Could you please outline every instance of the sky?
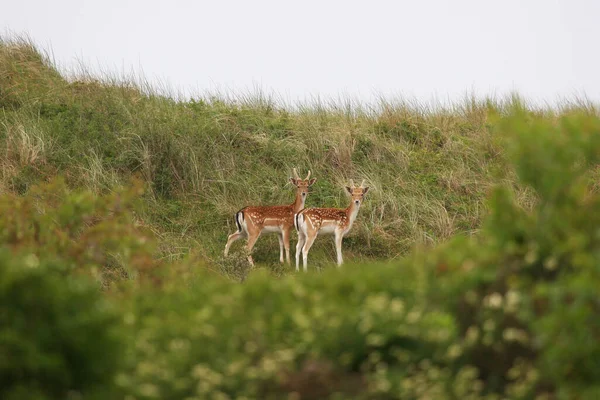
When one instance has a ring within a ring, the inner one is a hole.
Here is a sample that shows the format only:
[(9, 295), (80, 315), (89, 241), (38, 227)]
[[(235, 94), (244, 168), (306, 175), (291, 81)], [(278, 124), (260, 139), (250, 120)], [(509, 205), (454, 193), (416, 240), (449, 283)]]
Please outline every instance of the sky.
[(94, 74), (125, 76), (134, 73), (160, 88), (188, 96), (195, 96), (219, 90), (237, 94), (248, 94), (259, 89), (288, 101), (349, 98), (368, 101), (381, 96), (390, 99), (405, 98), (423, 101), (453, 101), (469, 95), (496, 96), (516, 92), (533, 101), (551, 103), (561, 99), (586, 96), (593, 101), (600, 101), (600, 22), (600, 0), (463, 0), (331, 1), (241, 0), (208, 1), (104, 0), (20, 0), (4, 2), (0, 15), (0, 35), (26, 34), (41, 48), (49, 50), (62, 71), (75, 71), (83, 65)]

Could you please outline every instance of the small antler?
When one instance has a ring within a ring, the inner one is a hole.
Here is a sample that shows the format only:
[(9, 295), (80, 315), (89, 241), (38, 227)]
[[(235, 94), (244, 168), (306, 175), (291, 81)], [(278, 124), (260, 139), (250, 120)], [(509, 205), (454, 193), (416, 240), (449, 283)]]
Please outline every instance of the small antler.
[(308, 172), (307, 178), (306, 176), (305, 180), (309, 180), (311, 173), (310, 169)]
[(350, 186), (352, 188), (354, 188), (355, 187), (354, 183), (352, 179), (349, 180)]
[(299, 180), (300, 178), (297, 172), (296, 168), (293, 168), (293, 174), (295, 179)]
[(364, 188), (364, 185), (366, 180), (364, 178), (361, 183), (360, 188)]

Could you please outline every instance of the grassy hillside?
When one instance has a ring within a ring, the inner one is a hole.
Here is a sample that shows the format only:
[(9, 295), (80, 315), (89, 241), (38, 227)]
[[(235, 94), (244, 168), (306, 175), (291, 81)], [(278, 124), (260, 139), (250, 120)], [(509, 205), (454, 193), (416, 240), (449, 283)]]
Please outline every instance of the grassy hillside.
[[(340, 104), (299, 106), (292, 110), (283, 108), (268, 98), (257, 96), (235, 99), (199, 98), (179, 102), (123, 82), (103, 82), (87, 78), (65, 80), (48, 59), (27, 42), (4, 40), (0, 44), (0, 104), (1, 108), (0, 145), (5, 156), (1, 166), (0, 189), (22, 194), (33, 184), (58, 174), (65, 177), (70, 187), (86, 187), (97, 193), (108, 191), (136, 176), (145, 182), (147, 191), (139, 218), (158, 235), (164, 257), (175, 259), (191, 253), (218, 260), (228, 234), (235, 229), (231, 215), (245, 205), (292, 203), (294, 194), (288, 180), (294, 166), (304, 173), (309, 169), (318, 180), (306, 205), (345, 207), (348, 200), (343, 189), (349, 179), (365, 179), (372, 189), (351, 235), (346, 239), (344, 247), (348, 260), (385, 259), (401, 256), (416, 244), (436, 244), (455, 234), (476, 232), (485, 211), (484, 200), (491, 185), (499, 179), (512, 179), (503, 166), (501, 152), (491, 128), (490, 115), (504, 113), (511, 102), (467, 100), (450, 108), (431, 109), (414, 103), (380, 103), (375, 110)], [(275, 268), (278, 258), (277, 238), (272, 235), (260, 239), (255, 249), (257, 261)], [(328, 240), (319, 240), (311, 254), (314, 266), (324, 266), (334, 261), (334, 247)]]
[[(558, 109), (532, 109), (516, 98), (505, 101), (466, 101), (453, 107), (429, 109), (415, 104), (380, 104), (374, 109), (336, 105), (285, 108), (262, 96), (240, 99), (203, 98), (180, 102), (129, 83), (65, 78), (31, 43), (10, 39), (0, 43), (0, 399), (382, 399), (589, 400), (600, 398), (600, 192), (600, 112), (591, 104), (566, 105)], [(276, 237), (260, 239), (254, 256), (260, 268), (249, 271), (239, 243), (231, 257), (221, 257), (227, 235), (235, 229), (231, 215), (244, 205), (292, 202), (292, 191), (287, 182), (293, 166), (318, 178), (308, 205), (343, 206), (347, 201), (343, 188), (348, 179), (367, 180), (370, 190), (351, 235), (344, 241), (345, 267), (335, 269), (332, 240), (319, 240), (309, 260), (322, 271), (298, 274), (279, 264)]]

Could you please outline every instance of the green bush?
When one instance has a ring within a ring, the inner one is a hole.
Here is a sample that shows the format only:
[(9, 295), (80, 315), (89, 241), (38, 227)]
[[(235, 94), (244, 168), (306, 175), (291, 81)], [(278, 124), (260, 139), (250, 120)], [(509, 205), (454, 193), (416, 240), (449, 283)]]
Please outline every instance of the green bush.
[(600, 364), (597, 360), (600, 349), (600, 311), (597, 290), (600, 284), (600, 197), (589, 190), (587, 184), (590, 171), (600, 158), (600, 119), (587, 115), (565, 116), (555, 123), (521, 112), (500, 122), (499, 129), (508, 140), (507, 147), (519, 178), (535, 192), (537, 199), (533, 209), (528, 211), (519, 206), (506, 188), (497, 189), (492, 198), (489, 216), (479, 238), (466, 242), (459, 239), (437, 254), (435, 264), (440, 272), (440, 281), (447, 284), (439, 294), (439, 301), (447, 301), (459, 324), (465, 350), (462, 362), (475, 366), (485, 385), (485, 392), (507, 395), (513, 398), (531, 398), (546, 395), (561, 398), (596, 398), (599, 392)]
[(0, 249), (0, 398), (8, 400), (33, 399), (76, 399), (83, 395), (87, 398), (108, 398), (113, 390), (113, 378), (122, 358), (123, 348), (123, 337), (119, 334), (120, 316), (98, 290), (96, 285), (85, 279), (64, 275), (65, 266), (59, 262), (40, 261), (36, 254), (28, 253), (15, 255), (5, 249)]
[(22, 196), (16, 196), (9, 193), (0, 196), (0, 245), (11, 249), (16, 252), (28, 251), (42, 260), (47, 259), (61, 262), (66, 272), (87, 274), (95, 277), (107, 288), (111, 283), (133, 278), (141, 272), (149, 272), (159, 263), (153, 259), (154, 241), (150, 233), (136, 224), (133, 214), (133, 207), (141, 192), (141, 187), (137, 184), (126, 190), (118, 190), (106, 195), (97, 195), (87, 190), (72, 191), (68, 189), (63, 180), (55, 178), (52, 182), (35, 186)]
[(208, 398), (219, 395), (231, 398), (280, 398), (289, 392), (296, 392), (303, 398), (323, 398), (336, 393), (355, 398), (398, 390), (399, 378), (418, 373), (407, 370), (406, 366), (437, 362), (440, 366), (449, 361), (446, 349), (455, 337), (455, 328), (450, 315), (430, 307), (426, 300), (430, 281), (418, 271), (390, 266), (356, 267), (341, 275), (336, 271), (296, 278), (288, 277), (278, 280), (263, 272), (255, 272), (241, 285), (202, 274), (184, 291), (178, 284), (163, 292), (140, 293), (136, 298), (129, 321), (133, 343), (129, 346), (131, 366), (118, 380), (124, 389), (138, 398)]

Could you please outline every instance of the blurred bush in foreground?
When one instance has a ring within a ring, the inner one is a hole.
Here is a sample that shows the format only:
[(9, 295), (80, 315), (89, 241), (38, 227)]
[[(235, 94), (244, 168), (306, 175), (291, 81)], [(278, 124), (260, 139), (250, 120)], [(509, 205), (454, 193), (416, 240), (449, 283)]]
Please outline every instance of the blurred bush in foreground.
[(63, 263), (41, 262), (35, 254), (27, 253), (17, 256), (3, 249), (0, 253), (0, 398), (7, 400), (36, 399), (76, 399), (84, 395), (88, 398), (109, 398), (114, 389), (113, 378), (122, 358), (123, 348), (123, 338), (120, 334), (120, 318), (110, 303), (89, 280), (65, 275)]
[(112, 282), (133, 278), (141, 271), (151, 270), (157, 263), (153, 258), (154, 242), (153, 236), (135, 221), (133, 213), (134, 204), (142, 191), (141, 186), (136, 183), (128, 190), (118, 190), (106, 195), (99, 195), (87, 190), (69, 190), (62, 179), (54, 179), (52, 182), (35, 186), (21, 197), (8, 193), (0, 196), (0, 246), (5, 246), (15, 252), (29, 252), (39, 258), (60, 261), (66, 272), (93, 275), (106, 287)]

